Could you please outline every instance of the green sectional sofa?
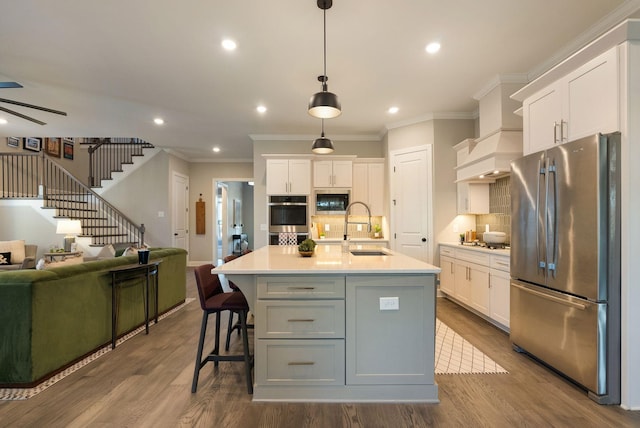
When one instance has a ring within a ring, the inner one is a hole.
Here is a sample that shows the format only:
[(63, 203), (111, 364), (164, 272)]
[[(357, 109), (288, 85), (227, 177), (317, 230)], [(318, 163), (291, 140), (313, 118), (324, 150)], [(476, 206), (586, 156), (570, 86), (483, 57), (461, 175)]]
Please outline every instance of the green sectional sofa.
[[(111, 342), (111, 314), (112, 298), (110, 269), (127, 264), (137, 263), (137, 255), (85, 262), (43, 270), (27, 270), (0, 272), (0, 387), (28, 387), (33, 386), (103, 346)], [(185, 301), (186, 295), (186, 251), (175, 248), (151, 249), (150, 260), (162, 259), (159, 269), (159, 313), (165, 312)], [(118, 337), (144, 324), (144, 293), (141, 278), (119, 287)], [(153, 314), (155, 293), (150, 293), (150, 314)], [(153, 327), (148, 338), (153, 340)]]

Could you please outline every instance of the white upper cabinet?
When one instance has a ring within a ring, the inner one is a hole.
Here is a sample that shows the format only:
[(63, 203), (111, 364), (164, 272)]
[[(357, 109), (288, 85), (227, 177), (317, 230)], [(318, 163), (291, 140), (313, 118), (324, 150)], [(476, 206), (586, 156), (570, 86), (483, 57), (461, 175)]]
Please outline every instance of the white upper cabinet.
[(475, 183), (459, 182), (457, 185), (457, 214), (489, 214), (490, 211), (489, 184), (481, 183)]
[(325, 160), (321, 161), (314, 161), (314, 171), (313, 175), (314, 177), (313, 183), (315, 188), (326, 188), (330, 187), (351, 188), (352, 186), (352, 166), (353, 162), (350, 160)]
[(311, 192), (311, 161), (308, 159), (266, 159), (266, 191), (267, 195), (284, 195), (288, 194), (303, 195), (309, 195)]
[[(353, 184), (351, 196), (351, 202), (358, 201), (366, 203), (369, 207), (372, 215), (379, 216), (384, 215), (383, 199), (384, 195), (384, 160), (367, 163), (361, 163), (357, 162), (353, 164)], [(361, 205), (357, 205), (351, 208), (350, 214), (359, 215), (366, 215), (366, 210)]]
[(524, 100), (523, 105), (524, 127), (524, 141), (523, 154), (529, 154), (600, 132), (607, 133), (619, 130), (619, 93), (618, 60), (617, 47), (614, 47), (555, 82)]

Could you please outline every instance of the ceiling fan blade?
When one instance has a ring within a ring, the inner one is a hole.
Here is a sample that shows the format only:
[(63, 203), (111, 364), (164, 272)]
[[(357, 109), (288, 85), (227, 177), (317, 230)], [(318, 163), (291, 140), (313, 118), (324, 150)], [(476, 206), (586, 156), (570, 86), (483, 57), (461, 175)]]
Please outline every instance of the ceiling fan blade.
[(51, 109), (26, 103), (24, 103), (12, 100), (1, 98), (0, 97), (0, 102), (2, 102), (20, 106), (39, 110), (51, 113), (67, 116), (67, 113), (62, 111), (56, 110)]
[(30, 117), (22, 114), (18, 112), (0, 106), (0, 111), (4, 111), (5, 112), (16, 116), (33, 122), (42, 125), (46, 125), (46, 123)]
[(23, 86), (16, 82), (0, 82), (0, 88), (22, 88)]

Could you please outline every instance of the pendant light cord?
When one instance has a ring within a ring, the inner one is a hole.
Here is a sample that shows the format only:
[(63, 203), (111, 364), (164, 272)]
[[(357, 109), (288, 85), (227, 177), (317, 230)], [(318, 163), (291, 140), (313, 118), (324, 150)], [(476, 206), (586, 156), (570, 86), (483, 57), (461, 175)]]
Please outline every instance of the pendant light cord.
[(326, 9), (324, 9), (323, 12), (323, 53), (324, 65), (323, 74), (325, 77), (325, 79), (322, 86), (326, 86), (326, 82), (327, 78), (326, 74)]

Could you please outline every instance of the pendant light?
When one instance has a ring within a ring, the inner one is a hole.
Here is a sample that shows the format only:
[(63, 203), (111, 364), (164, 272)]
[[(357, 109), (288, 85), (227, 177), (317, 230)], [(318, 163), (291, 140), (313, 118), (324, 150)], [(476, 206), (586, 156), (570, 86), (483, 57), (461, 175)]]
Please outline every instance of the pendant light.
[(312, 146), (312, 152), (316, 154), (329, 154), (334, 151), (334, 147), (332, 141), (328, 138), (325, 137), (324, 130), (324, 119), (321, 119), (322, 125), (321, 137), (315, 140)]
[(323, 10), (323, 33), (324, 37), (323, 42), (324, 46), (323, 57), (324, 62), (323, 75), (317, 77), (322, 85), (322, 91), (314, 94), (309, 101), (308, 109), (308, 113), (312, 116), (323, 119), (333, 118), (341, 115), (341, 106), (337, 96), (333, 93), (328, 91), (327, 86), (328, 77), (326, 71), (326, 10), (332, 7), (332, 0), (317, 0), (318, 7)]

